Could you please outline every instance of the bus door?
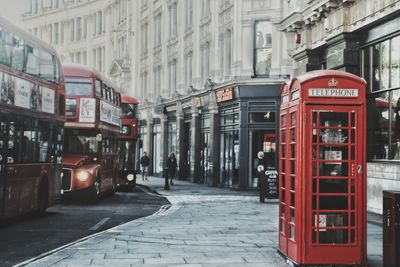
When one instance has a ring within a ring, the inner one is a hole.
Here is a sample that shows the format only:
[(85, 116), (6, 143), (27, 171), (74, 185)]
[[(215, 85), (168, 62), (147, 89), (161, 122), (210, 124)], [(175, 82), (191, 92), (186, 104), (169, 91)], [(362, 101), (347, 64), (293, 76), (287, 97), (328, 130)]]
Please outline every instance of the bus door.
[(7, 131), (6, 126), (7, 126), (6, 122), (1, 119), (3, 118), (0, 118), (0, 218), (4, 215), (5, 199), (5, 194), (6, 186), (5, 188), (6, 158), (7, 158), (5, 145), (7, 142), (7, 134), (6, 136)]

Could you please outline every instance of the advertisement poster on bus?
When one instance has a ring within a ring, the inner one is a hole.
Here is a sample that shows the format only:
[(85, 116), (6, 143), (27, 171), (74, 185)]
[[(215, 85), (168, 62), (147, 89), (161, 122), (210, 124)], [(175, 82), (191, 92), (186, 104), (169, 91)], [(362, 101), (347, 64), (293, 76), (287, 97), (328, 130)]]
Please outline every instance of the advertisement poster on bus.
[(9, 104), (14, 105), (14, 97), (16, 81), (15, 82), (15, 77), (5, 73), (0, 73), (1, 78), (1, 82), (0, 95), (1, 102)]
[(95, 116), (96, 102), (94, 98), (80, 98), (79, 118), (79, 122), (85, 122), (94, 123), (95, 121)]
[(30, 94), (29, 99), (30, 99), (29, 103), (29, 108), (35, 110), (41, 111), (42, 109), (42, 93), (41, 89), (43, 89), (37, 85), (39, 84), (30, 83)]
[(42, 111), (47, 113), (54, 114), (54, 103), (55, 95), (54, 91), (50, 89), (45, 87), (41, 87), (42, 93)]
[(113, 125), (120, 126), (120, 110), (117, 108), (103, 101), (101, 101), (100, 104), (100, 120), (104, 122), (106, 122)]
[(16, 82), (15, 101), (15, 105), (20, 107), (27, 108), (29, 109), (30, 107), (30, 82), (20, 79), (16, 79), (17, 83)]

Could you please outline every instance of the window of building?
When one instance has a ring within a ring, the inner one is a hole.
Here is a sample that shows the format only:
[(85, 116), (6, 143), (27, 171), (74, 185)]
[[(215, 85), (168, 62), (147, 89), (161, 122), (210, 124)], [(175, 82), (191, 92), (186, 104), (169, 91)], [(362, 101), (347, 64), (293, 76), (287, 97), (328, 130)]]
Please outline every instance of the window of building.
[(154, 28), (155, 26), (154, 33), (155, 33), (154, 38), (155, 47), (157, 47), (161, 45), (161, 37), (162, 31), (161, 29), (162, 25), (161, 16), (161, 12), (154, 17)]
[(82, 31), (81, 18), (79, 17), (80, 18), (76, 18), (76, 38), (74, 39), (78, 40), (81, 40), (82, 36)]
[(232, 60), (232, 38), (231, 34), (232, 35), (230, 30), (227, 30), (224, 37), (224, 69), (223, 67), (225, 77), (229, 77), (230, 76), (230, 72)]
[(142, 88), (141, 93), (141, 97), (146, 99), (147, 95), (146, 93), (148, 88), (147, 88), (148, 75), (147, 71), (145, 71), (142, 73), (142, 77), (141, 88)]
[(255, 28), (254, 32), (255, 36), (254, 41), (255, 41), (254, 46), (254, 72), (256, 76), (262, 76), (269, 77), (271, 67), (272, 53), (272, 40), (271, 36), (272, 28), (271, 22), (267, 21), (257, 21), (255, 24)]
[(169, 15), (169, 39), (173, 39), (177, 37), (177, 4), (176, 2), (171, 5), (170, 5), (168, 9)]
[(185, 23), (185, 27), (186, 31), (192, 29), (193, 23), (193, 0), (187, 0), (185, 1), (186, 5), (186, 13), (185, 11), (186, 16)]
[(185, 82), (186, 88), (190, 86), (192, 84), (193, 72), (193, 52), (191, 51), (187, 53), (185, 59)]
[(64, 22), (61, 22), (60, 25), (60, 42), (61, 44), (64, 43)]
[(207, 18), (210, 14), (210, 0), (202, 0), (201, 13), (201, 17), (203, 18)]
[(146, 22), (142, 24), (141, 29), (141, 55), (147, 55), (148, 51), (148, 22)]
[(56, 46), (59, 42), (59, 23), (55, 23), (54, 26), (54, 44), (56, 44)]
[(369, 46), (362, 49), (362, 73), (367, 82), (369, 94), (367, 99), (368, 103), (367, 109), (368, 113), (367, 136), (368, 140), (367, 152), (370, 160), (378, 159), (389, 160), (400, 160), (400, 35)]
[(169, 72), (169, 92), (171, 96), (172, 96), (176, 89), (177, 77), (177, 61), (178, 60), (174, 59), (168, 64)]
[(74, 41), (75, 35), (75, 26), (74, 19), (71, 19), (70, 22), (70, 35), (71, 41)]

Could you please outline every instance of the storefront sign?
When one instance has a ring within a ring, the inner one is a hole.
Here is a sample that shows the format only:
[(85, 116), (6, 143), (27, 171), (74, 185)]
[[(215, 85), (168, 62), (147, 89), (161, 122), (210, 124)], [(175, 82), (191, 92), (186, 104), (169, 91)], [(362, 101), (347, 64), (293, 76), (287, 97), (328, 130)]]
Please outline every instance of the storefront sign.
[(79, 122), (85, 122), (94, 123), (95, 121), (96, 100), (93, 98), (82, 98), (80, 99), (79, 118)]
[(308, 91), (308, 95), (311, 97), (358, 97), (358, 89), (344, 88), (309, 88)]
[(101, 101), (100, 104), (100, 120), (104, 122), (106, 122), (113, 125), (120, 126), (120, 111), (119, 109), (104, 101)]
[(280, 197), (278, 195), (278, 171), (274, 170), (266, 170), (265, 173), (267, 180), (267, 198), (271, 199)]
[(217, 101), (218, 103), (228, 101), (233, 99), (233, 88), (227, 88), (216, 92)]

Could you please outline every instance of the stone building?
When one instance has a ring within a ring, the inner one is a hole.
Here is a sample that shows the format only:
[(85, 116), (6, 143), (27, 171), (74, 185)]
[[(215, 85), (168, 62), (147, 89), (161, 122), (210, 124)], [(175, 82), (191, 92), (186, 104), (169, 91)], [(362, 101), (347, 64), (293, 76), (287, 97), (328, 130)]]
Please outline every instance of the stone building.
[(129, 94), (131, 89), (131, 74), (132, 66), (131, 57), (132, 39), (134, 35), (132, 29), (134, 1), (128, 0), (117, 0), (111, 1), (101, 0), (97, 1), (89, 0), (25, 0), (25, 12), (22, 17), (26, 29), (36, 36), (54, 46), (58, 52), (63, 63), (73, 63), (86, 65), (94, 68), (104, 74), (110, 76), (121, 88), (124, 93)]
[(152, 172), (161, 175), (169, 152), (176, 152), (179, 163), (179, 178), (210, 185), (243, 188), (257, 187), (255, 159), (258, 151), (264, 151), (269, 159), (269, 168), (276, 168), (276, 152), (275, 148), (279, 102), (279, 89), (283, 80), (289, 78), (292, 63), (286, 52), (286, 43), (284, 35), (277, 30), (273, 25), (281, 20), (281, 1), (259, 0), (192, 0), (182, 1), (140, 0), (134, 9), (135, 52), (133, 56), (134, 68), (133, 76), (135, 96), (141, 100), (140, 111), (141, 126), (140, 133), (144, 142), (143, 150), (152, 156)]
[(126, 93), (140, 100), (140, 132), (143, 143), (142, 151), (148, 152), (151, 157), (151, 173), (161, 175), (169, 152), (177, 153), (180, 178), (211, 185), (246, 188), (257, 187), (256, 156), (258, 151), (264, 151), (270, 169), (277, 169), (277, 137), (279, 102), (279, 88), (283, 81), (288, 79), (291, 72), (292, 62), (286, 51), (286, 37), (274, 25), (282, 20), (282, 1), (261, 0), (87, 0), (26, 0), (26, 12), (23, 17), (26, 27), (34, 34), (55, 46), (59, 52), (63, 62), (84, 64), (93, 67), (112, 78)]
[(326, 0), (322, 1), (304, 0), (289, 0), (283, 2), (283, 18), (276, 26), (286, 34), (289, 54), (295, 61), (293, 70), (295, 75), (317, 69), (334, 69), (346, 71), (363, 77), (367, 82), (368, 108), (367, 134), (367, 191), (368, 201), (367, 206), (369, 211), (382, 214), (382, 190), (400, 190), (400, 127), (399, 123), (400, 95), (400, 30), (398, 26), (400, 22), (400, 0)]

